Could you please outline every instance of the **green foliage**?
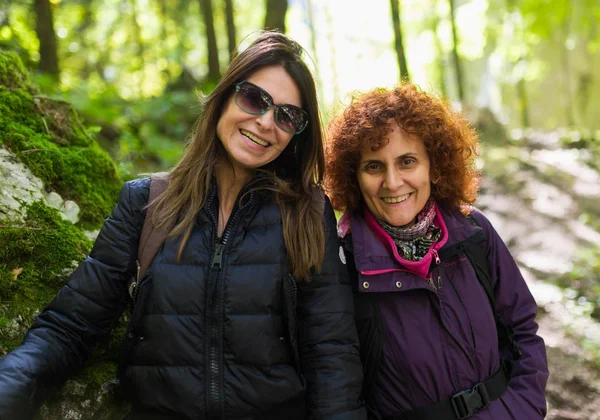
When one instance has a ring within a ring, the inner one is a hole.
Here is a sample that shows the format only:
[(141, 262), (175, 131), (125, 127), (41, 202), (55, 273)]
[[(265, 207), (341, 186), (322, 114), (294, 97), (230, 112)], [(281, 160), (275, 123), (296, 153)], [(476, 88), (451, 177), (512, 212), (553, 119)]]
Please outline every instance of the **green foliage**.
[(596, 246), (580, 250), (574, 259), (571, 271), (554, 279), (557, 284), (566, 290), (566, 295), (573, 300), (595, 319), (600, 321), (600, 247)]
[(55, 100), (38, 95), (36, 90), (28, 83), (19, 59), (15, 54), (0, 52), (0, 79), (8, 82), (0, 86), (0, 144), (18, 156), (33, 173), (42, 180), (48, 188), (57, 192), (65, 199), (76, 201), (82, 209), (81, 218), (82, 225), (92, 228), (97, 227), (111, 211), (122, 182), (114, 164), (106, 152), (101, 149), (85, 129), (73, 107), (66, 102)]
[(139, 173), (163, 170), (173, 166), (180, 158), (184, 148), (184, 144), (200, 111), (200, 107), (196, 95), (192, 92), (177, 91), (167, 92), (159, 97), (129, 101), (119, 97), (114, 90), (109, 90), (103, 95), (92, 97), (84, 88), (63, 93), (60, 97), (66, 99), (75, 106), (94, 132), (99, 143), (118, 163), (120, 172), (124, 178), (136, 177)]
[(574, 131), (561, 138), (561, 145), (564, 147), (577, 149), (589, 152), (585, 156), (586, 163), (591, 167), (600, 173), (600, 131), (593, 134), (588, 131)]

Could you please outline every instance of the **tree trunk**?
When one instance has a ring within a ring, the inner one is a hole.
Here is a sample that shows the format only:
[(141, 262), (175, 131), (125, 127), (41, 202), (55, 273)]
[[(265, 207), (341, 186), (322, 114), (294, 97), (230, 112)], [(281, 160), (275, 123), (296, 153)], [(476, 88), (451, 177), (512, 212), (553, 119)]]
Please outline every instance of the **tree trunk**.
[(8, 3), (4, 1), (0, 1), (0, 29), (6, 26), (10, 27), (9, 11), (9, 7)]
[(266, 0), (266, 12), (264, 25), (264, 29), (279, 29), (283, 33), (287, 32), (286, 31), (285, 19), (286, 15), (288, 6), (288, 0)]
[(530, 128), (529, 109), (529, 101), (526, 88), (526, 83), (524, 78), (520, 78), (517, 84), (517, 93), (519, 100), (519, 107), (522, 127), (526, 128)]
[(341, 95), (339, 84), (339, 78), (337, 68), (337, 63), (336, 59), (337, 53), (334, 32), (333, 20), (330, 7), (327, 3), (323, 3), (323, 12), (325, 16), (325, 26), (327, 29), (326, 35), (329, 48), (329, 67), (331, 70), (331, 84), (333, 91), (333, 97), (331, 103), (336, 103), (340, 101)]
[(454, 4), (455, 0), (449, 0), (451, 25), (453, 40), (453, 46), (452, 50), (457, 86), (459, 99), (462, 104), (465, 100), (465, 94), (461, 64), (458, 52), (458, 48), (459, 42), (455, 19), (455, 9)]
[[(526, 81), (524, 76), (525, 72), (521, 70), (519, 78), (516, 84), (516, 92), (518, 104), (518, 108), (520, 115), (520, 123), (523, 128), (529, 128), (531, 124), (529, 114), (529, 99), (528, 97)], [(512, 31), (515, 45), (519, 47), (521, 51), (529, 51), (530, 49), (525, 40), (522, 16), (518, 19), (512, 18), (510, 22), (512, 26)], [(517, 59), (511, 62), (513, 69), (517, 68), (520, 66), (527, 66), (528, 60), (526, 53), (521, 53)], [(506, 4), (509, 15), (514, 15), (517, 8), (515, 0), (507, 0)]]
[(233, 5), (233, 0), (225, 0), (225, 12), (227, 32), (229, 53), (231, 58), (235, 57), (237, 44), (236, 35), (236, 31), (234, 18)]
[(570, 38), (571, 32), (571, 25), (570, 21), (571, 17), (571, 11), (569, 1), (565, 0), (564, 5), (566, 9), (565, 18), (562, 27), (563, 32), (562, 37), (559, 41), (562, 45), (561, 49), (563, 69), (565, 81), (565, 93), (566, 99), (565, 108), (567, 125), (572, 127), (576, 124), (573, 108), (573, 95), (572, 82), (573, 78), (571, 68), (571, 55), (564, 41)]
[(208, 65), (209, 69), (206, 78), (207, 80), (216, 82), (220, 77), (220, 70), (218, 52), (213, 17), (213, 13), (211, 0), (199, 0), (201, 13), (203, 16), (203, 20), (205, 28), (205, 33), (207, 42), (208, 56)]
[(438, 83), (441, 94), (445, 97), (449, 96), (448, 95), (446, 80), (447, 56), (438, 33), (438, 28), (441, 20), (437, 12), (431, 22), (431, 29), (434, 35), (434, 44), (436, 55), (437, 56), (436, 60), (438, 71)]
[(395, 47), (400, 75), (400, 80), (410, 81), (410, 76), (408, 70), (404, 47), (403, 42), (401, 26), (400, 9), (400, 0), (390, 0), (392, 18), (395, 37)]
[(143, 87), (145, 83), (145, 47), (142, 38), (142, 29), (139, 23), (138, 16), (138, 11), (137, 0), (131, 0), (131, 8), (132, 12), (131, 19), (132, 30), (131, 34), (133, 43), (136, 45), (135, 54), (140, 58), (139, 67), (134, 70), (140, 73), (139, 83), (134, 87), (137, 97), (141, 97), (143, 93)]
[(321, 77), (319, 77), (319, 64), (317, 48), (317, 34), (315, 26), (315, 22), (313, 10), (313, 0), (306, 0), (306, 12), (308, 25), (310, 32), (310, 41), (312, 53), (312, 57), (311, 57), (315, 67), (315, 76), (318, 88), (321, 93), (323, 90)]
[[(82, 2), (83, 10), (83, 15), (81, 19), (81, 23), (75, 27), (76, 34), (79, 34), (79, 40), (82, 51), (86, 51), (91, 47), (88, 43), (86, 37), (86, 33), (94, 24), (94, 17), (92, 9), (92, 0), (86, 0)], [(94, 70), (94, 67), (90, 61), (89, 57), (85, 57), (83, 68), (81, 70), (81, 79), (87, 80)]]
[(40, 44), (39, 49), (40, 57), (39, 68), (41, 72), (48, 74), (56, 78), (58, 78), (60, 72), (59, 68), (57, 46), (57, 40), (53, 22), (53, 16), (51, 6), (49, 0), (36, 0), (34, 5), (36, 17), (36, 33)]
[[(160, 11), (159, 15), (160, 23), (160, 35), (162, 43), (162, 47), (166, 51), (168, 50), (167, 45), (168, 32), (167, 31), (169, 16), (169, 12), (167, 6), (167, 0), (156, 0)], [(169, 60), (168, 54), (164, 57)]]

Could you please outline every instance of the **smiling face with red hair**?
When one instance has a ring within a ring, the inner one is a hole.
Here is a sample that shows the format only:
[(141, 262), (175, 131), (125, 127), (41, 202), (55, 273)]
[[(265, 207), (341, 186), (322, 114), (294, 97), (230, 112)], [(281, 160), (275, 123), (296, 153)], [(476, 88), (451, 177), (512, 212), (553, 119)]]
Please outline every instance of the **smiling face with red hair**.
[[(377, 89), (356, 97), (348, 107), (329, 124), (328, 132), (326, 178), (326, 188), (334, 208), (340, 211), (359, 212), (369, 201), (364, 195), (365, 183), (361, 187), (360, 179), (363, 168), (361, 164), (370, 153), (380, 151), (390, 163), (403, 154), (388, 148), (390, 143), (397, 143), (398, 137), (390, 134), (396, 131), (401, 139), (418, 139), (424, 150), (429, 162), (428, 174), (430, 193), (440, 205), (449, 209), (458, 209), (462, 206), (475, 203), (480, 173), (473, 165), (479, 145), (477, 135), (465, 118), (451, 109), (450, 104), (439, 97), (423, 92), (412, 84), (405, 84), (392, 90)], [(405, 194), (418, 188), (393, 190)], [(406, 218), (391, 224), (399, 226)], [(425, 194), (421, 194), (418, 201), (425, 203), (422, 199)], [(375, 193), (369, 193), (373, 197), (380, 197)], [(371, 203), (380, 203), (374, 198)], [(420, 191), (427, 191), (420, 185)]]
[(391, 130), (387, 137), (387, 143), (374, 151), (369, 143), (364, 145), (357, 171), (357, 178), (363, 201), (374, 216), (394, 226), (409, 226), (413, 223), (417, 215), (424, 207), (431, 194), (430, 179), (430, 164), (428, 155), (423, 143), (417, 136), (410, 135), (400, 128), (394, 120), (388, 122)]

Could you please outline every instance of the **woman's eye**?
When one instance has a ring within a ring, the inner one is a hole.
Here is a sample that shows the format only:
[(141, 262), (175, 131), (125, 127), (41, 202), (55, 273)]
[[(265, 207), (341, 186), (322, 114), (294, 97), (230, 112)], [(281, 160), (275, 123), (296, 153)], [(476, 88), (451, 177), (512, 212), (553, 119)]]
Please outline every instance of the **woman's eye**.
[(417, 161), (413, 158), (407, 158), (402, 160), (402, 165), (404, 166), (408, 166), (412, 165)]
[(365, 170), (368, 172), (373, 172), (378, 171), (381, 167), (381, 165), (375, 163), (371, 163), (365, 166)]

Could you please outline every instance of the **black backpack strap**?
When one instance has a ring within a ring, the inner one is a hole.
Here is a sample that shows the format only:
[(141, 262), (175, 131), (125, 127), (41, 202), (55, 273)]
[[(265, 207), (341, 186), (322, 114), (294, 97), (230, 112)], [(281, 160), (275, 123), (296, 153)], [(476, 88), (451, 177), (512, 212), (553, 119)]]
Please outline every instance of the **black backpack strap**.
[(496, 303), (494, 289), (491, 280), (489, 267), (486, 250), (486, 245), (487, 239), (485, 233), (473, 215), (469, 213), (466, 217), (472, 224), (480, 228), (478, 232), (463, 242), (463, 249), (475, 272), (478, 280), (485, 292), (487, 296), (493, 311), (498, 335), (499, 344), (508, 348), (511, 354), (512, 360), (518, 360), (522, 354), (517, 345), (514, 339), (514, 332), (512, 326), (504, 322), (498, 314), (496, 310)]
[(360, 292), (358, 287), (359, 281), (359, 277), (354, 258), (352, 239), (352, 235), (348, 234), (347, 236), (341, 239), (343, 249), (345, 256), (351, 284), (353, 289), (355, 318), (360, 346), (360, 355), (363, 366), (364, 374), (362, 392), (362, 398), (365, 402), (366, 407), (369, 413), (369, 419), (378, 419), (380, 418), (373, 406), (371, 395), (379, 368), (382, 355), (383, 341), (383, 328), (376, 299), (375, 294), (371, 293), (364, 293)]

